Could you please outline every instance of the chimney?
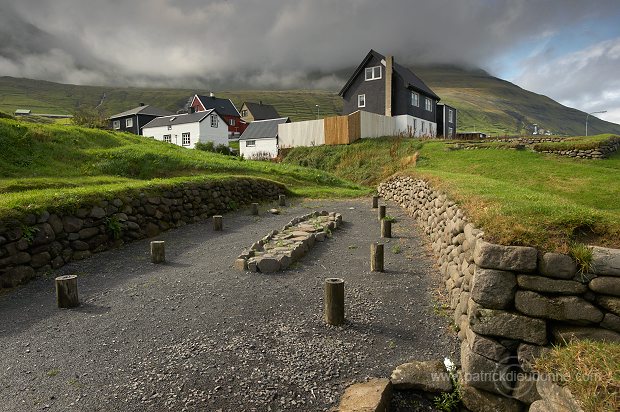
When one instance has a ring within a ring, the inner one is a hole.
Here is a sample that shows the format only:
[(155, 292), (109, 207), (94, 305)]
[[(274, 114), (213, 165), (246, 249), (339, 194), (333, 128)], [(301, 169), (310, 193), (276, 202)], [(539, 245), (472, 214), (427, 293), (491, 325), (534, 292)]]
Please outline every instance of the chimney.
[(214, 97), (214, 93), (212, 92), (210, 92), (209, 95), (209, 97), (213, 98)]
[(392, 116), (392, 89), (393, 67), (393, 56), (386, 56), (385, 79), (385, 116)]
[(140, 102), (139, 106), (143, 107), (144, 105), (145, 107), (145, 103), (141, 102)]
[(259, 105), (262, 105), (263, 104), (262, 100), (259, 100)]

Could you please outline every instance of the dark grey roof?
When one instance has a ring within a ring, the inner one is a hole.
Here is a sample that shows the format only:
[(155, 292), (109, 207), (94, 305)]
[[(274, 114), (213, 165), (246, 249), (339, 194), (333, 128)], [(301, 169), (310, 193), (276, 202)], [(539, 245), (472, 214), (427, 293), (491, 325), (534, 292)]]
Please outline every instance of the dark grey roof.
[(241, 117), (238, 111), (230, 99), (221, 98), (213, 97), (209, 96), (197, 95), (198, 99), (199, 99), (206, 110), (215, 109), (218, 114), (222, 116), (234, 116)]
[(186, 124), (189, 123), (201, 122), (213, 112), (213, 109), (210, 110), (188, 114), (177, 114), (169, 116), (159, 117), (154, 119), (145, 125), (144, 124), (143, 128), (158, 127), (170, 125)]
[(240, 137), (240, 139), (246, 140), (250, 139), (273, 138), (278, 137), (278, 125), (290, 122), (289, 117), (284, 118), (270, 119), (266, 120), (262, 120), (251, 122)]
[(252, 115), (255, 121), (257, 120), (276, 119), (281, 117), (277, 111), (274, 106), (266, 104), (261, 103), (245, 102), (244, 104)]
[(148, 105), (140, 106), (135, 108), (110, 116), (110, 119), (120, 118), (132, 115), (140, 114), (156, 116), (167, 116), (173, 114), (172, 112)]
[[(409, 69), (399, 64), (394, 61), (393, 66), (393, 70), (402, 77), (405, 83), (405, 87), (413, 89), (438, 100), (440, 99), (426, 84)], [(341, 97), (349, 87), (350, 87), (354, 80), (360, 73), (369, 59), (374, 56), (380, 60), (384, 60), (385, 56), (371, 49), (367, 55), (344, 86), (339, 93)]]

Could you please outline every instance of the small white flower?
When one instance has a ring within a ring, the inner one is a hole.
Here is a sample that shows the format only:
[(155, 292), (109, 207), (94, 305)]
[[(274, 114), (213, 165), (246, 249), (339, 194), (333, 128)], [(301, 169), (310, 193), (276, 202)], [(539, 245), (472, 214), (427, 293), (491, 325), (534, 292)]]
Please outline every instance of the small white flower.
[(446, 357), (444, 360), (444, 364), (446, 368), (446, 369), (450, 374), (454, 373), (456, 369), (455, 365), (450, 359)]

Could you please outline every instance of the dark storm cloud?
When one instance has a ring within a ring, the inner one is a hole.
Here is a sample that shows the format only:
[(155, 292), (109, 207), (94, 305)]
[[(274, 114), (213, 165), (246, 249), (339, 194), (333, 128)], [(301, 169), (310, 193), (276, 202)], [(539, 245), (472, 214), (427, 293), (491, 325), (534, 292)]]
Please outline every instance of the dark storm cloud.
[[(213, 84), (292, 87), (336, 87), (342, 82), (331, 73), (339, 69), (354, 67), (370, 48), (396, 56), (403, 63), (454, 63), (485, 67), (494, 56), (521, 42), (583, 19), (606, 14), (609, 9), (617, 6), (617, 0), (588, 2), (587, 12), (582, 1), (486, 0), (433, 1), (311, 0), (287, 1), (265, 0), (145, 0), (123, 1), (60, 0), (19, 0), (2, 6), (0, 33), (0, 74), (82, 84), (149, 85), (207, 87)], [(315, 73), (311, 81), (301, 82), (309, 72)]]

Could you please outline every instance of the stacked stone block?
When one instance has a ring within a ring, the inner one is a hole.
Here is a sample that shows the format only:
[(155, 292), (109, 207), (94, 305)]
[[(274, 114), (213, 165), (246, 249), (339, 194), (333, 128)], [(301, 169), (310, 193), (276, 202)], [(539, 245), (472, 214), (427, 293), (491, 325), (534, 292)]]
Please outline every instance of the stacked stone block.
[(463, 391), (464, 403), (471, 410), (522, 410), (525, 406), (539, 399), (531, 366), (532, 359), (547, 350), (550, 344), (576, 338), (588, 338), (598, 340), (620, 341), (620, 250), (593, 247), (593, 273), (579, 274), (575, 263), (569, 256), (556, 253), (541, 253), (533, 247), (496, 245), (485, 241), (483, 232), (470, 223), (456, 204), (421, 180), (400, 176), (379, 184), (378, 192), (383, 198), (397, 202), (415, 218), (430, 238), (449, 297), (450, 306), (454, 311), (454, 320), (461, 342), (461, 379), (465, 386)]

